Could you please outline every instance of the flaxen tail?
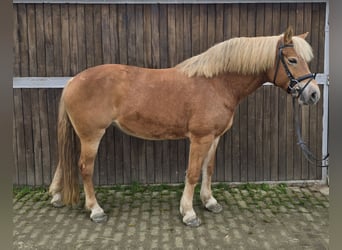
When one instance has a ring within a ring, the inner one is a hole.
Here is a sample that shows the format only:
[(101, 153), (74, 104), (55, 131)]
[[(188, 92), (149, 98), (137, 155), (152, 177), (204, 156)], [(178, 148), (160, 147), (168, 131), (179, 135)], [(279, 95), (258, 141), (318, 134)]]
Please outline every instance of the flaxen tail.
[(62, 196), (62, 200), (65, 205), (73, 205), (79, 203), (79, 182), (78, 159), (79, 153), (77, 149), (77, 136), (66, 111), (63, 98), (63, 94), (60, 101), (59, 109), (58, 124), (58, 142), (59, 164), (62, 170), (62, 188), (61, 192)]

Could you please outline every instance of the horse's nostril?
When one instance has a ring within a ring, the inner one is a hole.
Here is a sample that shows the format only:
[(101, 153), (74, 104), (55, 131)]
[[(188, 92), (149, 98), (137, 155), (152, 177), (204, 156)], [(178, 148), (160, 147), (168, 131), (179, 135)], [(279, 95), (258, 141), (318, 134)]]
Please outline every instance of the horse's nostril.
[(311, 99), (314, 100), (318, 99), (317, 98), (317, 94), (318, 93), (314, 92), (311, 94)]

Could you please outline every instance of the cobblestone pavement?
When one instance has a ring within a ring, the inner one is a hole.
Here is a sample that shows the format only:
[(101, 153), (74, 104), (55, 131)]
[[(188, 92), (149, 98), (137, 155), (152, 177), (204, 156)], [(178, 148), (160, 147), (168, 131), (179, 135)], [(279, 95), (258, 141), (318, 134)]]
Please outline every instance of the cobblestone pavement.
[(54, 208), (49, 204), (50, 198), (45, 189), (30, 189), (26, 188), (16, 189), (13, 196), (14, 229), (13, 234), (13, 249), (140, 249), (320, 249), (328, 249), (329, 243), (329, 208), (328, 187), (315, 185), (303, 187), (289, 187), (285, 185), (253, 185), (249, 184), (235, 187), (220, 184), (213, 187), (214, 195), (224, 208), (220, 214), (213, 214), (203, 208), (200, 201), (197, 188), (193, 207), (202, 221), (202, 225), (197, 228), (190, 228), (183, 225), (179, 213), (179, 202), (182, 191), (182, 186), (144, 186), (134, 185), (126, 187), (98, 188), (97, 193), (98, 200), (108, 215), (108, 221), (103, 224), (97, 224), (89, 220), (89, 212), (84, 209), (84, 200), (83, 195), (79, 206), (73, 207)]

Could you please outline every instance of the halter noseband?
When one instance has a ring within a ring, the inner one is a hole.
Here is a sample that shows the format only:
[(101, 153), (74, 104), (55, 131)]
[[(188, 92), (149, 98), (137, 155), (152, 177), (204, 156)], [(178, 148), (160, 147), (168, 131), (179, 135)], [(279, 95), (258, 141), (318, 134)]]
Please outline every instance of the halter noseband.
[[(293, 44), (287, 44), (279, 46), (278, 51), (277, 61), (276, 65), (276, 69), (273, 81), (274, 85), (278, 73), (280, 60), (281, 61), (283, 65), (287, 75), (290, 81), (290, 83), (287, 89), (287, 92), (295, 97), (299, 98), (300, 96), (311, 81), (316, 78), (316, 72), (315, 74), (311, 73), (305, 75), (297, 78), (294, 77), (290, 71), (285, 61), (283, 53), (283, 49), (287, 47), (293, 47)], [(298, 86), (297, 85), (302, 81), (307, 79), (310, 79), (305, 85), (302, 89)]]

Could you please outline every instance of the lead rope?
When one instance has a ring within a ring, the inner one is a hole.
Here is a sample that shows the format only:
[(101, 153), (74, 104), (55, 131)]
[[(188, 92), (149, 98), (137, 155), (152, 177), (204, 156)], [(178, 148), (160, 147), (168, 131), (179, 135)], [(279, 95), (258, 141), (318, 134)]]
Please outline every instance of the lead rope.
[(295, 129), (298, 142), (297, 143), (300, 147), (306, 159), (311, 163), (321, 168), (326, 167), (328, 168), (328, 161), (329, 153), (321, 159), (317, 159), (317, 157), (311, 152), (306, 144), (303, 140), (301, 134), (301, 132), (299, 120), (299, 114), (297, 106), (295, 103), (296, 97), (293, 96), (292, 101), (294, 112), (294, 117)]

